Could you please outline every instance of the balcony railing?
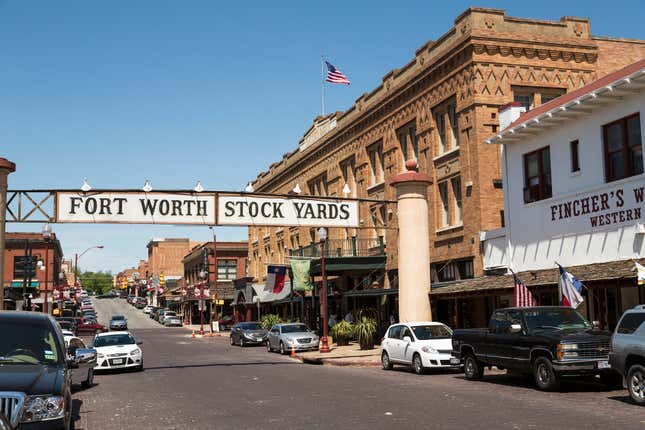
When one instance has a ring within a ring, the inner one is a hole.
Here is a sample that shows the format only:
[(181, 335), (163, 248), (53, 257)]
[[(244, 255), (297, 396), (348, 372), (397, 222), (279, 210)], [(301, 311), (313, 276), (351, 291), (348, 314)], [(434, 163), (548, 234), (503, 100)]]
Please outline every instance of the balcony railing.
[[(385, 255), (385, 244), (382, 236), (374, 239), (359, 239), (355, 238), (343, 239), (328, 239), (325, 244), (325, 257), (332, 257), (372, 256), (380, 256)], [(292, 256), (299, 256), (316, 258), (321, 256), (321, 246), (320, 241), (304, 247), (290, 250), (289, 253)]]

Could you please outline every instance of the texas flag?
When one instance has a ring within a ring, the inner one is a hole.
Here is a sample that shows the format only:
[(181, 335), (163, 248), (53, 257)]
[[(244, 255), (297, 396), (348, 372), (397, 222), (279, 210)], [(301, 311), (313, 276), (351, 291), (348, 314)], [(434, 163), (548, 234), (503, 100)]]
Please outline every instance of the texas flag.
[(560, 265), (556, 263), (558, 265), (560, 273), (559, 282), (559, 289), (560, 289), (562, 305), (576, 309), (584, 300), (581, 294), (582, 292), (583, 285), (579, 280)]
[(284, 286), (285, 280), (286, 270), (286, 266), (277, 266), (269, 265), (267, 268), (267, 275), (265, 287), (265, 291), (272, 291), (273, 293), (277, 293), (281, 292)]

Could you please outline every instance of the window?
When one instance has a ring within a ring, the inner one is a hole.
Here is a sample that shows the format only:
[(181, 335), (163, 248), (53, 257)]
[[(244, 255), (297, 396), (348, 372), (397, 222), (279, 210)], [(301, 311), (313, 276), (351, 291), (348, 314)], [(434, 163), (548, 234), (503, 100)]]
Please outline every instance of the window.
[(388, 338), (395, 339), (400, 339), (401, 331), (403, 326), (399, 325), (397, 325), (390, 328), (388, 334)]
[(36, 264), (37, 258), (32, 256), (33, 257), (25, 256), (14, 256), (14, 270), (13, 279), (22, 279), (26, 277), (36, 278)]
[(401, 149), (402, 153), (403, 163), (409, 159), (418, 159), (418, 145), (416, 133), (416, 129), (415, 120), (403, 126), (397, 130), (397, 135)]
[(566, 89), (552, 88), (528, 87), (512, 87), (514, 102), (518, 103), (528, 111), (538, 106), (546, 103), (566, 93)]
[(237, 264), (236, 260), (232, 259), (218, 259), (217, 263), (218, 275), (218, 279), (227, 280), (232, 280), (237, 278)]
[(525, 111), (528, 111), (533, 108), (533, 95), (530, 93), (517, 93), (519, 94), (514, 94), (514, 102), (520, 103), (521, 106), (525, 108)]
[(550, 151), (548, 146), (524, 155), (524, 175), (525, 179), (524, 198), (524, 202), (528, 203), (549, 198), (552, 196), (551, 184), (550, 159)]
[(380, 184), (383, 180), (383, 154), (382, 143), (380, 142), (367, 148), (368, 156), (370, 161), (371, 175), (372, 181), (371, 185)]
[(350, 157), (340, 163), (341, 170), (344, 182), (341, 186), (344, 187), (346, 183), (350, 190), (349, 196), (355, 196), (356, 189), (355, 174), (355, 161), (354, 157)]
[(617, 329), (617, 333), (622, 334), (632, 334), (636, 331), (642, 326), (645, 321), (645, 313), (630, 313), (625, 315), (621, 321), (619, 326)]
[(458, 137), (458, 121), (454, 99), (433, 109), (433, 113), (438, 136), (439, 144), (438, 150), (439, 154), (449, 151), (459, 146)]
[(462, 207), (461, 186), (461, 182), (460, 177), (456, 177), (451, 179), (452, 188), (455, 204), (455, 208), (453, 216), (454, 218), (453, 220), (454, 224), (458, 224), (462, 223)]
[(563, 89), (541, 89), (540, 91), (541, 99), (541, 103), (539, 104), (544, 104), (549, 102), (559, 97), (567, 92)]
[(431, 282), (444, 282), (474, 278), (474, 273), (473, 258), (454, 261), (445, 261), (431, 264)]
[(489, 325), (489, 329), (490, 333), (501, 333), (506, 322), (506, 317), (505, 313), (501, 312), (495, 312), (491, 317)]
[(327, 195), (327, 174), (323, 174), (308, 182), (308, 186), (310, 195), (325, 196)]
[(441, 201), (439, 223), (440, 227), (444, 227), (448, 226), (449, 218), (448, 196), (448, 192), (447, 181), (438, 183), (438, 187)]
[(575, 140), (570, 142), (571, 165), (571, 172), (574, 173), (580, 171), (579, 158), (579, 140)]
[(604, 145), (605, 157), (605, 173), (606, 181), (610, 182), (643, 173), (643, 162), (642, 145), (640, 129), (640, 115), (638, 113), (603, 126)]

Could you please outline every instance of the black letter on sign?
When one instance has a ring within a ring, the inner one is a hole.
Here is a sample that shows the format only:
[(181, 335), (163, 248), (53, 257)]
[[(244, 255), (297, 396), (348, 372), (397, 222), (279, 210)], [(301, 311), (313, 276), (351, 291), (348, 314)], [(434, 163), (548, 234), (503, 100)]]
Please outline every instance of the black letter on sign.
[(273, 214), (275, 218), (284, 218), (284, 216), (282, 213), (282, 202), (274, 202), (273, 205)]
[(76, 209), (79, 208), (82, 201), (82, 198), (78, 197), (71, 197), (71, 207), (70, 214), (76, 214)]
[(117, 212), (119, 215), (123, 215), (123, 203), (127, 200), (124, 198), (114, 198), (115, 202), (117, 202), (118, 206), (118, 210)]
[(170, 208), (170, 203), (166, 200), (161, 200), (159, 204), (159, 210), (161, 215), (165, 216), (169, 214)]
[(95, 199), (93, 198), (88, 198), (85, 203), (85, 209), (86, 213), (90, 214), (94, 214), (96, 211), (97, 207), (97, 203)]
[(153, 201), (146, 199), (140, 199), (140, 201), (144, 215), (148, 215), (148, 210), (150, 213), (150, 215), (154, 216), (156, 208), (157, 202), (158, 200), (156, 199)]
[[(265, 202), (261, 204), (261, 212), (262, 216), (266, 218), (270, 218), (271, 216), (271, 202)], [(265, 213), (265, 209), (268, 209), (268, 212)]]
[(233, 207), (234, 202), (230, 201), (227, 201), (225, 204), (225, 215), (226, 217), (230, 217), (234, 215), (235, 211)]
[(302, 218), (302, 210), (304, 207), (304, 203), (302, 203), (294, 202), (294, 206), (296, 210), (298, 219)]
[(202, 200), (198, 200), (197, 203), (197, 216), (205, 216), (207, 215), (206, 206), (206, 201)]
[(340, 213), (341, 211), (340, 219), (345, 220), (349, 219), (350, 214), (349, 212), (349, 208), (347, 204), (341, 204), (340, 207)]
[(99, 213), (102, 215), (106, 213), (111, 215), (112, 214), (110, 206), (110, 199), (106, 198), (100, 198), (100, 209)]

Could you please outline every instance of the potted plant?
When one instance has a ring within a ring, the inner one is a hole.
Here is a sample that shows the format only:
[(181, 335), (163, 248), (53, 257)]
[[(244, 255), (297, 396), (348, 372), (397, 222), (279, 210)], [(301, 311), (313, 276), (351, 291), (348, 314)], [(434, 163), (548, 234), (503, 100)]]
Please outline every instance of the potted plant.
[(344, 346), (349, 345), (350, 340), (352, 339), (353, 333), (354, 328), (352, 324), (346, 321), (342, 320), (332, 326), (330, 333), (333, 338), (338, 346)]
[(267, 314), (261, 317), (261, 324), (264, 329), (269, 330), (271, 329), (271, 327), (282, 322), (281, 318), (276, 314)]
[(374, 336), (376, 332), (376, 321), (372, 318), (370, 318), (362, 315), (354, 325), (354, 334), (360, 345), (360, 350), (366, 350), (373, 349), (374, 345)]

